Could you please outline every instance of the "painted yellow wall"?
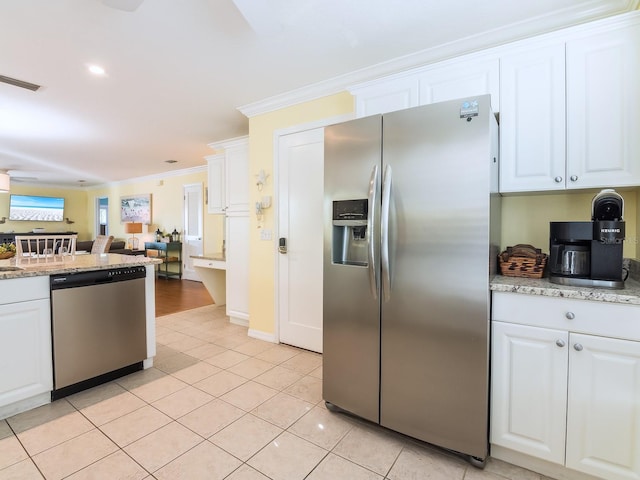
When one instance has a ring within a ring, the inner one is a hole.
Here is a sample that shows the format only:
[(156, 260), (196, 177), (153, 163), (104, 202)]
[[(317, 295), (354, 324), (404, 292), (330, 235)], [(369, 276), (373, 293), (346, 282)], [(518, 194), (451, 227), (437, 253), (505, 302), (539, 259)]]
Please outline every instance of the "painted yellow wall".
[[(502, 226), (501, 247), (511, 246), (520, 243), (530, 244), (548, 253), (549, 249), (549, 221), (591, 221), (591, 200), (599, 190), (594, 190), (587, 193), (575, 193), (523, 195), (503, 196), (502, 201)], [(638, 226), (640, 222), (640, 201), (637, 190), (616, 190), (623, 196), (625, 203), (626, 240), (624, 246), (624, 257), (638, 258), (637, 246), (638, 232)]]
[[(207, 185), (207, 169), (203, 167), (202, 171), (171, 176), (161, 179), (149, 179), (123, 184), (118, 184), (95, 189), (89, 191), (87, 201), (87, 214), (90, 227), (94, 225), (97, 199), (101, 197), (108, 197), (109, 209), (109, 234), (118, 239), (125, 240), (130, 236), (124, 232), (124, 225), (121, 221), (120, 214), (120, 197), (126, 195), (150, 193), (152, 209), (151, 218), (152, 223), (148, 226), (143, 226), (143, 233), (137, 236), (142, 247), (144, 241), (155, 241), (155, 232), (158, 228), (165, 233), (170, 233), (175, 229), (182, 234), (183, 226), (183, 186), (200, 183), (203, 187), (203, 196)], [(203, 197), (204, 225), (203, 237), (205, 253), (220, 251), (223, 233), (223, 216), (206, 214), (206, 205)]]
[[(11, 185), (11, 193), (16, 194), (61, 197), (65, 198), (65, 205), (64, 216), (75, 223), (69, 224), (63, 222), (6, 221), (4, 224), (0, 224), (0, 232), (10, 232), (23, 233), (30, 232), (35, 228), (44, 228), (46, 232), (65, 232), (69, 231), (78, 232), (79, 238), (89, 235), (92, 223), (88, 223), (87, 208), (87, 194), (86, 190), (35, 187), (14, 182)], [(1, 193), (0, 198), (0, 217), (9, 217), (9, 193)]]
[[(274, 131), (354, 112), (353, 98), (349, 93), (345, 92), (250, 118), (249, 122), (250, 180), (250, 205), (254, 205), (263, 195), (274, 195), (273, 184), (274, 158)], [(261, 228), (270, 229), (273, 233), (273, 241), (260, 241), (260, 230), (254, 214), (250, 216), (250, 256), (249, 303), (250, 329), (273, 334), (275, 327), (275, 252), (274, 243), (277, 239), (274, 218), (274, 208), (266, 209)], [(263, 168), (270, 176), (262, 191), (258, 191), (253, 181), (255, 175)]]

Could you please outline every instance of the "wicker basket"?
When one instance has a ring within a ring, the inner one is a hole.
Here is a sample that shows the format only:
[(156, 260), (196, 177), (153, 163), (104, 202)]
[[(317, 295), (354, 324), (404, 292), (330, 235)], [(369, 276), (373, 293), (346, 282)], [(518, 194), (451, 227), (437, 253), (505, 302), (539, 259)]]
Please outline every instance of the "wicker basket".
[(529, 245), (523, 244), (519, 244), (508, 248), (499, 255), (499, 262), (502, 275), (515, 277), (538, 278), (542, 278), (547, 260), (547, 255), (541, 252), (541, 250)]
[(6, 259), (11, 258), (15, 256), (15, 252), (3, 252), (5, 253), (0, 253), (0, 259)]

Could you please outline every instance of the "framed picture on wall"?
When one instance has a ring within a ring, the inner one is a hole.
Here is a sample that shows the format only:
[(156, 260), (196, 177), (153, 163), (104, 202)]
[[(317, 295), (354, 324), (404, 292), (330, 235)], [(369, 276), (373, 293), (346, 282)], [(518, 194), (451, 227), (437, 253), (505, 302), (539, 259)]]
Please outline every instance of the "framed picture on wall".
[(123, 196), (120, 198), (121, 206), (121, 220), (123, 223), (130, 222), (137, 222), (145, 224), (151, 224), (151, 194), (136, 194), (138, 195)]

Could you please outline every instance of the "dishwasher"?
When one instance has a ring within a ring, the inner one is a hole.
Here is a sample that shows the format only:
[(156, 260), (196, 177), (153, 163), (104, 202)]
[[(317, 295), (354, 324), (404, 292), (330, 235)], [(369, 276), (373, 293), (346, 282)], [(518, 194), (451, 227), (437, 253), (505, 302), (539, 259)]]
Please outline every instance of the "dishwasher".
[(143, 360), (147, 359), (145, 283), (146, 269), (143, 265), (64, 274), (50, 275), (51, 300), (52, 342), (54, 378), (52, 401), (141, 369)]

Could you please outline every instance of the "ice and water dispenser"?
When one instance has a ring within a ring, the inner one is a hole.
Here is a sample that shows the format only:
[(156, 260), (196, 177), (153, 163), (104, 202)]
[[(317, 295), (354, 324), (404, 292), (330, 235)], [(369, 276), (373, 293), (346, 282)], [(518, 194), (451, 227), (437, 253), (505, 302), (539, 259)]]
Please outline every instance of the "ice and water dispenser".
[(368, 267), (368, 240), (367, 233), (368, 203), (368, 199), (359, 199), (355, 200), (333, 201), (332, 262), (336, 264), (351, 265)]

